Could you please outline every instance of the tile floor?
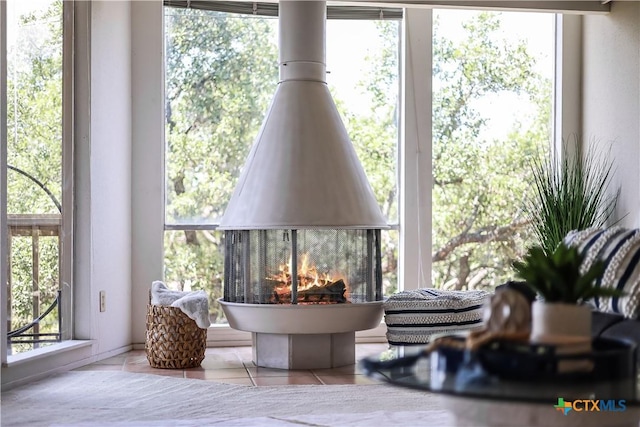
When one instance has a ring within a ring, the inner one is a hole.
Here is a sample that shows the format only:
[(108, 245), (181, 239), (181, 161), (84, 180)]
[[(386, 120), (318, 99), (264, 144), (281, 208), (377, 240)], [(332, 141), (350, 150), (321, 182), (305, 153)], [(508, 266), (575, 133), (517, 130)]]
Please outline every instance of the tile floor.
[[(253, 386), (297, 385), (373, 384), (377, 381), (368, 378), (359, 372), (356, 365), (351, 365), (339, 368), (312, 370), (284, 370), (256, 367), (252, 360), (252, 347), (223, 347), (219, 348), (206, 348), (205, 357), (200, 367), (181, 370), (177, 369), (157, 369), (149, 366), (144, 350), (135, 350), (82, 367), (75, 370), (111, 370), (160, 375)], [(388, 350), (388, 344), (382, 343), (373, 344), (356, 344), (356, 360)]]

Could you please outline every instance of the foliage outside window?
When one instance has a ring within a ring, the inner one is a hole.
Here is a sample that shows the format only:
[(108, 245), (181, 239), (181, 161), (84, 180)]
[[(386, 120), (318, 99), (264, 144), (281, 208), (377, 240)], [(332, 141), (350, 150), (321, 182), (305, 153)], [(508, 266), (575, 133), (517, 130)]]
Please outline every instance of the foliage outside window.
[(433, 75), (433, 230), (432, 278), (434, 286), (447, 289), (491, 289), (513, 277), (510, 261), (521, 256), (534, 237), (523, 211), (525, 196), (531, 173), (529, 162), (533, 156), (548, 156), (550, 144), (553, 40), (553, 14), (500, 13), (439, 10), (434, 12)]

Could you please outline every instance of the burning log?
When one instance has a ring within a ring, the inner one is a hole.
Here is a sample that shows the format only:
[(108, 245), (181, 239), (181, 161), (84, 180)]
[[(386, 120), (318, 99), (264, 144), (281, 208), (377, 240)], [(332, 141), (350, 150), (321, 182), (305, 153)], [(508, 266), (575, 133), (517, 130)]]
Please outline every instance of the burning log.
[(278, 272), (265, 278), (266, 289), (264, 289), (266, 295), (272, 294), (268, 302), (279, 304), (287, 304), (292, 302), (292, 278), (297, 279), (297, 303), (304, 304), (318, 304), (347, 303), (348, 289), (347, 285), (343, 279), (334, 280), (328, 272), (319, 272), (315, 264), (309, 261), (309, 255), (306, 253), (301, 256), (296, 275), (293, 275), (292, 260), (287, 263), (278, 265)]
[(324, 301), (334, 303), (346, 303), (347, 299), (345, 295), (346, 290), (346, 286), (343, 280), (340, 279), (326, 286), (319, 286), (315, 285), (308, 289), (299, 291), (298, 294), (299, 298), (304, 302), (322, 302)]
[[(324, 278), (313, 277), (308, 275), (304, 275), (298, 274), (297, 278), (298, 284), (302, 284), (302, 286), (312, 283), (319, 283), (319, 286), (329, 286), (337, 282), (332, 282)], [(287, 276), (286, 280), (279, 277), (277, 278), (266, 278), (265, 282), (270, 284), (273, 286), (291, 286), (291, 277)]]
[[(345, 282), (341, 279), (326, 285), (314, 285), (307, 289), (298, 290), (298, 303), (309, 304), (348, 303), (346, 295), (347, 288)], [(274, 287), (272, 291), (271, 303), (280, 304), (290, 304), (292, 301), (291, 291), (289, 287), (282, 287), (281, 282), (278, 282), (279, 286)]]

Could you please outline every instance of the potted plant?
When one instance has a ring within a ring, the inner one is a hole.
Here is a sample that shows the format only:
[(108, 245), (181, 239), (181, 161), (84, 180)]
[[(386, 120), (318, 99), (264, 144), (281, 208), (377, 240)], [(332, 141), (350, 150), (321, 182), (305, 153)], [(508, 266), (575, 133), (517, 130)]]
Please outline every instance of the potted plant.
[(532, 246), (522, 260), (513, 263), (517, 276), (525, 281), (529, 287), (533, 289), (539, 297), (532, 305), (532, 318), (531, 341), (552, 344), (591, 344), (591, 307), (583, 303), (594, 297), (605, 297), (620, 296), (622, 293), (616, 289), (598, 286), (596, 280), (604, 274), (605, 264), (599, 260), (593, 263), (587, 271), (580, 271), (584, 257), (577, 248), (561, 242), (552, 253), (548, 253), (542, 246)]
[(531, 186), (533, 190), (526, 200), (524, 206), (524, 211), (532, 227), (539, 244), (546, 254), (551, 254), (567, 234), (571, 231), (604, 226), (613, 213), (617, 203), (619, 191), (609, 193), (608, 188), (612, 178), (613, 168), (612, 162), (605, 156), (598, 156), (595, 151), (583, 150), (579, 139), (575, 136), (570, 142), (562, 144), (564, 156), (559, 160), (556, 155), (546, 155), (541, 159), (535, 159), (530, 162), (532, 178)]

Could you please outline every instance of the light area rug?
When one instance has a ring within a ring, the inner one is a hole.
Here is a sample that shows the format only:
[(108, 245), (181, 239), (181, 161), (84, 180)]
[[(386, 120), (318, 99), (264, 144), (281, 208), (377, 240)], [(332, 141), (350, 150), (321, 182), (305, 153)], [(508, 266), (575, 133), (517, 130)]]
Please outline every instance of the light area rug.
[(70, 426), (145, 427), (178, 426), (182, 427), (219, 426), (241, 427), (304, 426), (367, 427), (399, 425), (408, 427), (417, 426), (445, 427), (453, 424), (453, 419), (440, 405), (438, 395), (381, 384), (361, 385), (310, 385), (255, 387), (225, 384), (206, 381), (111, 371), (71, 371), (40, 380), (2, 393), (1, 412), (1, 426), (6, 427)]

